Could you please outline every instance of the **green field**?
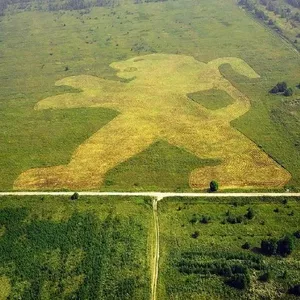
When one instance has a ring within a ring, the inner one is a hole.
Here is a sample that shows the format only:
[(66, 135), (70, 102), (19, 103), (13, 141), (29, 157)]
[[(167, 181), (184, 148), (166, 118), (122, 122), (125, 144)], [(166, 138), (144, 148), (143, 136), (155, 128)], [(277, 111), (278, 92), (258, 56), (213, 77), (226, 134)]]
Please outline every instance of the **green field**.
[[(299, 262), (300, 258), (300, 239), (294, 238), (294, 250), (288, 257), (274, 256), (268, 256), (261, 254), (260, 245), (262, 239), (281, 238), (287, 234), (292, 234), (300, 229), (300, 216), (299, 199), (290, 199), (285, 202), (284, 198), (276, 200), (268, 198), (260, 199), (251, 198), (223, 199), (203, 199), (171, 198), (159, 202), (160, 237), (160, 268), (158, 288), (158, 299), (298, 299), (289, 292), (290, 287), (299, 284), (300, 276)], [(245, 272), (250, 279), (249, 287), (244, 290), (232, 287), (226, 283), (233, 274)], [(250, 206), (254, 212), (254, 216), (251, 220), (244, 216)], [(265, 273), (270, 273), (270, 279), (266, 282), (259, 278)], [(251, 245), (248, 250), (241, 247), (247, 242)], [(233, 224), (238, 217), (240, 217), (240, 223)], [(194, 236), (195, 232), (198, 232), (198, 237)], [(208, 222), (203, 221), (204, 216)]]
[[(154, 268), (153, 259), (156, 247), (155, 230), (152, 208), (152, 199), (144, 197), (95, 197), (79, 196), (79, 200), (72, 200), (66, 196), (1, 196), (0, 209), (0, 299), (137, 299), (153, 299), (151, 285)], [(171, 299), (298, 299), (290, 292), (293, 287), (300, 284), (300, 207), (298, 198), (182, 198), (177, 197), (161, 200), (158, 204), (159, 242), (159, 260), (157, 294), (156, 300)], [(285, 256), (281, 252), (274, 255), (265, 255), (261, 248), (261, 241), (273, 239), (278, 241), (287, 235), (291, 236), (293, 245), (292, 252)], [(242, 288), (230, 285), (233, 276), (245, 276), (247, 284)], [(250, 243), (246, 250), (245, 243)]]
[(149, 299), (151, 277), (150, 270), (151, 254), (153, 241), (151, 199), (137, 198), (115, 198), (111, 197), (93, 198), (83, 197), (76, 201), (72, 201), (67, 197), (48, 197), (9, 197), (1, 198), (0, 209), (0, 299), (33, 299)]
[[(55, 86), (55, 82), (66, 77), (80, 75), (98, 76), (107, 80), (117, 80), (116, 71), (108, 66), (112, 63), (147, 54), (158, 53), (187, 55), (206, 63), (214, 59), (225, 57), (239, 57), (251, 66), (260, 77), (254, 81), (237, 73), (228, 65), (221, 66), (221, 72), (234, 86), (251, 100), (251, 108), (247, 113), (230, 124), (255, 143), (275, 161), (289, 172), (292, 177), (287, 186), (297, 189), (300, 185), (299, 117), (300, 105), (298, 100), (300, 92), (296, 87), (300, 79), (300, 56), (292, 47), (240, 9), (233, 0), (189, 1), (173, 1), (135, 4), (122, 2), (114, 7), (96, 7), (86, 11), (69, 11), (9, 10), (7, 14), (0, 18), (0, 148), (0, 190), (11, 190), (15, 181), (21, 173), (33, 168), (40, 168), (67, 164), (76, 149), (103, 126), (118, 116), (118, 111), (105, 108), (82, 108), (55, 110), (34, 110), (35, 104), (45, 98), (69, 92), (80, 92), (65, 86)], [(155, 143), (144, 151), (120, 163), (108, 171), (101, 185), (96, 189), (135, 190), (191, 190), (190, 179), (192, 170), (202, 167), (209, 156), (192, 158), (193, 154), (182, 146), (174, 146), (162, 140), (158, 148)], [(194, 100), (212, 111), (230, 103), (227, 94), (218, 93), (211, 96), (204, 94), (205, 100)], [(267, 94), (270, 88), (283, 79), (295, 90), (291, 98)], [(275, 187), (264, 184), (265, 189)], [(206, 103), (217, 99), (212, 105)]]

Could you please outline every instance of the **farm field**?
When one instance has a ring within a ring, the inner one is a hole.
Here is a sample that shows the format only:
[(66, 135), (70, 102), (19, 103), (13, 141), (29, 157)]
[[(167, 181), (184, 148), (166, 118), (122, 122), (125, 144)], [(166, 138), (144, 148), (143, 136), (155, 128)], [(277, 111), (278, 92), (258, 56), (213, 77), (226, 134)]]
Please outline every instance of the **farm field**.
[[(212, 179), (219, 180), (221, 189), (296, 189), (300, 186), (299, 115), (300, 108), (299, 99), (300, 58), (298, 52), (251, 17), (237, 6), (235, 1), (178, 0), (174, 1), (135, 4), (124, 1), (113, 7), (94, 7), (86, 10), (50, 11), (31, 9), (10, 9), (0, 20), (0, 148), (0, 190), (54, 190), (74, 189), (111, 190), (205, 190)], [(285, 80), (294, 91), (294, 96), (271, 95), (267, 92), (278, 82)], [(167, 66), (172, 66), (175, 76), (165, 81)], [(169, 101), (152, 102), (158, 96)], [(155, 92), (147, 99), (148, 89)], [(198, 86), (195, 78), (202, 76)], [(141, 68), (137, 73), (134, 64)]]
[(75, 201), (63, 196), (14, 197), (1, 197), (0, 208), (0, 299), (149, 299), (150, 295), (151, 273), (151, 258), (153, 239), (151, 198), (81, 197)]
[[(298, 299), (291, 292), (291, 287), (300, 283), (300, 239), (293, 236), (294, 246), (292, 253), (286, 257), (278, 255), (269, 255), (262, 254), (261, 241), (271, 239), (280, 240), (286, 235), (292, 235), (299, 230), (300, 218), (300, 212), (299, 199), (244, 198), (226, 199), (167, 198), (159, 202), (158, 211), (160, 226), (160, 257), (158, 289), (158, 299)], [(240, 278), (243, 277), (245, 286), (232, 286), (237, 283), (233, 279)]]

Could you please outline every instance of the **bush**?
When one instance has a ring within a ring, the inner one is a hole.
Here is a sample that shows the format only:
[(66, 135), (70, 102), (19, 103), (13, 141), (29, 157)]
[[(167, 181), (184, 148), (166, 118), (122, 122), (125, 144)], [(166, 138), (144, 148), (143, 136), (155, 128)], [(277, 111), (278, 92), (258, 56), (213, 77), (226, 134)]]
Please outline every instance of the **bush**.
[(277, 250), (277, 241), (274, 239), (270, 239), (268, 240), (262, 240), (261, 243), (261, 252), (266, 255), (275, 255)]
[(225, 283), (232, 287), (243, 290), (248, 288), (250, 283), (250, 278), (248, 274), (235, 274), (229, 278)]
[(209, 216), (202, 216), (202, 219), (201, 217), (200, 222), (204, 224), (208, 224), (211, 219)]
[(275, 94), (279, 93), (279, 89), (278, 89), (277, 85), (273, 87), (269, 92)]
[(245, 217), (249, 219), (253, 219), (255, 215), (254, 210), (252, 208), (248, 208), (247, 213), (246, 212)]
[(199, 237), (199, 231), (194, 231), (196, 232), (192, 233), (191, 237), (196, 239), (197, 238)]
[(246, 242), (246, 243), (242, 245), (242, 248), (247, 250), (250, 249), (251, 246), (249, 242)]
[(291, 96), (293, 95), (293, 89), (291, 88), (289, 88), (284, 91), (284, 96), (288, 96), (286, 97)]
[(215, 181), (211, 181), (210, 184), (210, 191), (213, 192), (214, 192), (218, 191), (218, 183)]
[(196, 215), (193, 215), (193, 216), (190, 220), (189, 222), (193, 225), (198, 221), (198, 219)]
[(70, 199), (72, 200), (76, 200), (79, 199), (79, 195), (76, 191), (71, 197)]
[(292, 251), (294, 247), (293, 239), (290, 235), (286, 235), (281, 239), (277, 241), (275, 240), (277, 239), (262, 240), (261, 243), (261, 252), (266, 255), (273, 255), (277, 254), (282, 256), (285, 257), (289, 255)]
[(277, 85), (279, 92), (285, 92), (287, 89), (287, 83), (285, 82), (281, 82), (277, 84)]
[(263, 274), (259, 277), (259, 279), (260, 281), (267, 282), (271, 280), (272, 276), (271, 272), (267, 272)]
[(300, 239), (300, 230), (297, 231), (293, 234), (296, 238)]
[(278, 254), (284, 257), (288, 256), (292, 251), (294, 247), (294, 245), (293, 240), (291, 236), (288, 235), (284, 237), (277, 242), (277, 254)]
[(289, 289), (289, 293), (297, 296), (300, 296), (300, 284), (298, 284)]
[(278, 93), (282, 93), (286, 92), (288, 88), (287, 89), (287, 85), (286, 82), (280, 82), (275, 85), (277, 86), (275, 86), (268, 92), (276, 94)]

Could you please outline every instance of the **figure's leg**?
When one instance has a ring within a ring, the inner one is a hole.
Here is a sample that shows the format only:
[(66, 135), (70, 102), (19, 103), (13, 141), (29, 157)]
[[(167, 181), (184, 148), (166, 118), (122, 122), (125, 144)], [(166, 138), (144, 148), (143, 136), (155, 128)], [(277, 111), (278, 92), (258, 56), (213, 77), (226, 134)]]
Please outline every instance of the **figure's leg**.
[(77, 148), (69, 164), (64, 166), (59, 166), (44, 168), (31, 169), (21, 174), (14, 184), (15, 189), (33, 190), (38, 189), (95, 189), (100, 187), (106, 172), (115, 166), (147, 148), (155, 139), (155, 128), (149, 124), (145, 122), (138, 121), (136, 116), (127, 114), (119, 116), (102, 128), (90, 138)]
[(168, 141), (173, 144), (184, 148), (201, 158), (205, 158), (220, 159), (220, 164), (213, 166), (209, 166), (197, 169), (192, 172), (190, 176), (190, 187), (197, 189), (208, 188), (210, 180), (215, 180), (219, 182), (221, 188), (254, 187), (254, 188), (265, 187), (278, 187), (282, 186), (288, 182), (290, 178), (290, 174), (272, 159), (255, 144), (243, 135), (228, 125), (208, 122), (209, 128), (205, 128), (205, 123), (187, 127), (183, 128), (172, 135), (168, 137)]

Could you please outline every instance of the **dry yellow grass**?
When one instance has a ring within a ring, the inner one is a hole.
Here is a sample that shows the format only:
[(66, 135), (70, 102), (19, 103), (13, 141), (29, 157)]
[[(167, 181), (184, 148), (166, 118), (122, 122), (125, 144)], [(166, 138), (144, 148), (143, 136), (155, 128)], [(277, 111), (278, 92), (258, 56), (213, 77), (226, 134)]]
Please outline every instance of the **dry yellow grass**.
[(8, 298), (10, 294), (11, 290), (10, 280), (5, 276), (1, 276), (0, 279), (0, 300), (4, 300)]
[[(47, 98), (37, 103), (35, 109), (60, 109), (80, 107), (108, 107), (120, 111), (120, 115), (79, 146), (68, 165), (50, 167), (29, 170), (21, 174), (14, 184), (14, 189), (96, 189), (100, 187), (107, 171), (145, 149), (159, 139), (163, 139), (174, 145), (184, 148), (201, 158), (221, 159), (222, 164), (194, 170), (190, 177), (190, 185), (194, 188), (205, 188), (213, 178), (224, 188), (245, 187), (278, 187), (284, 185), (290, 178), (290, 174), (276, 163), (247, 138), (230, 126), (230, 122), (247, 112), (250, 107), (250, 100), (221, 75), (219, 66), (228, 62), (235, 71), (250, 78), (259, 78), (255, 71), (241, 59), (229, 57), (213, 60), (207, 64), (197, 61), (193, 57), (180, 55), (153, 54), (110, 64), (112, 68), (116, 69), (118, 77), (132, 80), (126, 83), (117, 82), (86, 75), (69, 77), (57, 82), (56, 85), (66, 85), (81, 89), (82, 93), (66, 94)], [(228, 93), (234, 100), (232, 105), (212, 111), (190, 100), (186, 94), (210, 89), (219, 89)]]

